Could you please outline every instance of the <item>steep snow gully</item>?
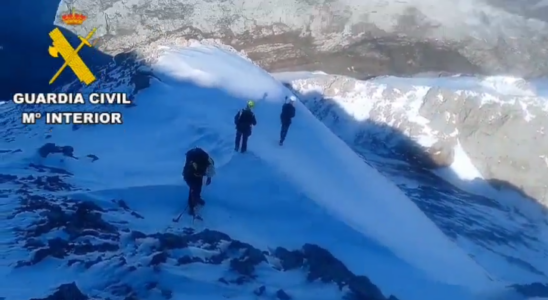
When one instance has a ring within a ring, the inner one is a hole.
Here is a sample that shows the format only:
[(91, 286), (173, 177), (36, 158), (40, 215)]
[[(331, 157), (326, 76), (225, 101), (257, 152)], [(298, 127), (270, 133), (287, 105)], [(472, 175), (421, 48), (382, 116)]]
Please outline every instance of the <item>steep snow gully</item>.
[[(14, 127), (21, 109), (9, 103), (0, 106), (3, 138), (0, 156), (3, 234), (0, 296), (4, 300), (43, 299), (59, 286), (56, 299), (87, 299), (257, 299), (262, 296), (283, 299), (340, 299), (347, 293), (356, 299), (385, 299), (389, 294), (404, 300), (445, 299), (521, 299), (504, 287), (510, 284), (491, 274), (446, 236), (397, 186), (371, 167), (323, 124), (302, 103), (297, 103), (299, 116), (291, 129), (291, 142), (282, 148), (277, 145), (279, 107), (289, 91), (269, 74), (238, 55), (213, 47), (196, 45), (180, 49), (166, 49), (153, 66), (151, 86), (135, 95), (136, 106), (124, 110), (124, 126)], [(187, 190), (180, 177), (185, 151), (194, 146), (204, 147), (215, 159), (219, 174), (203, 193), (208, 205), (203, 211), (204, 222), (193, 224), (188, 220), (173, 225), (170, 219), (184, 208)], [(258, 122), (250, 139), (250, 152), (242, 155), (233, 151), (233, 114), (250, 99), (255, 99)], [(36, 149), (48, 142), (68, 146), (65, 152), (77, 158), (37, 154)], [(86, 90), (115, 88), (118, 92), (128, 88), (127, 81), (114, 86), (101, 81)], [(127, 69), (117, 67), (106, 70), (108, 78), (125, 78)]]

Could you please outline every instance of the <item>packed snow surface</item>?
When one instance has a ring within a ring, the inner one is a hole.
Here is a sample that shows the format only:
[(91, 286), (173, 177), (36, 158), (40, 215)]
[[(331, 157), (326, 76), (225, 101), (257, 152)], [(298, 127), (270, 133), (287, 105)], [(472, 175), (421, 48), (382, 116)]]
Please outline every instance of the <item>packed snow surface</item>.
[[(222, 231), (259, 247), (282, 246), (297, 246), (307, 242), (316, 243), (327, 248), (354, 272), (366, 275), (387, 294), (392, 293), (405, 300), (442, 299), (472, 299), (466, 291), (479, 292), (494, 286), (484, 269), (444, 235), (432, 221), (390, 181), (367, 164), (300, 103), (297, 103), (298, 118), (291, 127), (292, 142), (280, 148), (277, 143), (279, 132), (279, 112), (288, 90), (268, 73), (235, 54), (212, 47), (195, 45), (181, 49), (167, 49), (152, 68), (155, 76), (151, 87), (141, 92), (136, 99), (137, 107), (124, 111), (124, 126), (93, 126), (74, 131), (68, 126), (53, 128), (56, 143), (72, 145), (78, 153), (93, 153), (101, 158), (92, 165), (81, 160), (60, 162), (48, 158), (48, 164), (59, 164), (76, 175), (73, 184), (90, 190), (77, 193), (82, 197), (104, 204), (114, 198), (128, 199), (129, 206), (145, 216), (147, 221), (131, 220), (127, 226), (145, 232), (161, 231), (169, 225), (172, 219), (185, 205), (187, 190), (180, 176), (185, 152), (193, 146), (203, 147), (215, 158), (218, 174), (202, 194), (208, 205), (203, 210), (204, 226)], [(83, 289), (96, 289), (95, 282), (111, 275), (105, 270), (81, 274), (73, 270), (59, 270), (55, 263), (51, 262), (38, 268), (11, 272), (4, 265), (0, 290), (12, 292), (11, 300), (43, 296), (47, 288), (74, 278), (85, 283)], [(235, 153), (233, 115), (251, 99), (256, 101), (255, 112), (258, 122), (250, 138), (248, 154)], [(175, 289), (190, 296), (213, 296), (206, 289), (190, 289), (194, 281), (178, 284), (181, 276), (192, 276), (201, 281), (214, 280), (202, 270), (184, 274), (176, 269), (169, 269), (163, 279)], [(21, 139), (10, 143), (9, 148), (36, 149), (46, 141)], [(23, 162), (2, 160), (0, 169), (17, 169)], [(9, 259), (23, 256), (11, 248), (3, 254)], [(32, 291), (22, 287), (21, 282), (34, 283)], [(27, 154), (24, 163), (32, 162), (37, 157)], [(316, 289), (311, 299), (317, 299), (320, 294)], [(127, 280), (144, 280), (134, 276)]]
[[(185, 111), (185, 123), (204, 122), (212, 127), (210, 131), (226, 133), (220, 139), (230, 145), (233, 135), (232, 117), (237, 109), (243, 107), (248, 99), (258, 99), (255, 112), (259, 121), (251, 139), (251, 152), (286, 176), (308, 196), (330, 212), (335, 217), (356, 230), (388, 247), (398, 256), (437, 279), (447, 283), (481, 287), (486, 283), (486, 275), (483, 270), (443, 235), (431, 221), (389, 181), (367, 165), (343, 142), (333, 134), (302, 105), (297, 103), (301, 115), (292, 127), (292, 135), (304, 137), (282, 149), (275, 145), (279, 132), (278, 111), (283, 103), (286, 92), (281, 84), (260, 68), (254, 67), (238, 56), (212, 48), (195, 47), (166, 53), (160, 60), (155, 69), (169, 77), (162, 77), (163, 82), (192, 79), (201, 86), (220, 88), (231, 95), (223, 97), (196, 94), (195, 101), (185, 100), (189, 105), (179, 104), (178, 111)], [(233, 154), (224, 152), (221, 156), (223, 161), (229, 160)], [(181, 95), (192, 95), (179, 86)], [(157, 96), (161, 99), (170, 97), (166, 94)], [(385, 222), (388, 218), (395, 222)]]
[[(461, 121), (454, 117), (464, 105), (457, 101), (478, 101), (480, 107), (488, 102), (495, 115), (498, 108), (511, 105), (512, 118), (523, 118), (523, 123), (529, 123), (534, 117), (541, 126), (546, 117), (538, 111), (548, 111), (546, 82), (529, 82), (522, 79), (499, 76), (495, 77), (401, 78), (387, 76), (364, 80), (334, 75), (296, 73), (292, 74), (284, 73), (273, 75), (299, 94), (301, 101), (332, 131), (363, 157), (365, 161), (388, 178), (403, 191), (449, 236), (464, 249), (494, 277), (512, 282), (526, 283), (546, 281), (548, 236), (548, 221), (545, 208), (515, 191), (494, 188), (478, 169), (462, 145), (466, 137), (455, 127), (440, 128), (441, 121), (454, 124)], [(430, 168), (410, 159), (402, 159), (398, 142), (421, 146), (426, 149), (446, 140), (455, 141), (447, 144), (452, 151), (451, 163), (444, 167)], [(434, 105), (441, 99), (456, 105), (440, 108)], [(478, 130), (487, 125), (480, 122), (469, 126)], [(458, 95), (472, 95), (460, 99)], [(534, 110), (538, 116), (529, 113)]]

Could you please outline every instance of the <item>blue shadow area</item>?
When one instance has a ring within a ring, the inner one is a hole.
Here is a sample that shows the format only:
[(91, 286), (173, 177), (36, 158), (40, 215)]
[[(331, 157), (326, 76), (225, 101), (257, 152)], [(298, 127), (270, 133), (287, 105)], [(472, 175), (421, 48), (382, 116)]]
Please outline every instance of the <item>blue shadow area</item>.
[[(332, 99), (315, 90), (301, 93), (286, 83), (285, 86), (301, 100), (317, 118), (323, 122), (355, 151), (369, 165), (391, 180), (449, 237), (467, 251), (472, 241), (473, 249), (481, 248), (484, 257), (487, 252), (491, 259), (474, 258), (489, 272), (509, 282), (529, 283), (533, 281), (544, 281), (548, 276), (537, 262), (545, 258), (546, 245), (544, 241), (538, 239), (539, 233), (546, 229), (546, 225), (516, 208), (505, 205), (503, 201), (470, 192), (476, 189), (478, 185), (489, 186), (502, 191), (511, 191), (523, 196), (524, 206), (533, 208), (539, 215), (547, 210), (535, 200), (527, 196), (523, 190), (509, 182), (497, 179), (465, 181), (456, 174), (452, 174), (453, 180), (461, 180), (453, 184), (434, 173), (439, 167), (425, 148), (396, 128), (368, 119), (361, 121), (356, 120)], [(349, 138), (348, 131), (356, 129), (356, 135)], [(291, 139), (289, 131), (288, 144)], [(525, 284), (522, 289), (527, 289)]]

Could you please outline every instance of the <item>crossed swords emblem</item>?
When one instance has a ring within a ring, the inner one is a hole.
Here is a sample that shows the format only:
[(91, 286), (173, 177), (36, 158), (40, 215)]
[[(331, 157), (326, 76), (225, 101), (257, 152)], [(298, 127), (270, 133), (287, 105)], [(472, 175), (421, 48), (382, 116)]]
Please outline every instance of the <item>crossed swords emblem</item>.
[(84, 46), (93, 47), (97, 41), (96, 39), (93, 43), (88, 42), (95, 33), (97, 29), (93, 28), (89, 34), (85, 38), (78, 36), (81, 41), (80, 45), (75, 50), (70, 44), (61, 31), (57, 27), (49, 33), (50, 37), (53, 41), (53, 46), (50, 46), (48, 50), (51, 56), (57, 58), (61, 55), (65, 62), (52, 78), (49, 83), (50, 84), (54, 83), (65, 69), (67, 66), (71, 68), (80, 81), (88, 85), (95, 81), (97, 79), (80, 57), (79, 52)]

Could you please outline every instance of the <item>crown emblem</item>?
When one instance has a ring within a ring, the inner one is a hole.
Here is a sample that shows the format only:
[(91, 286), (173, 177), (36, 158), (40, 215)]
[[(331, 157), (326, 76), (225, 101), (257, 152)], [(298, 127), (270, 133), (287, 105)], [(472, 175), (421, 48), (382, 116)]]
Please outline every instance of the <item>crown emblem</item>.
[(61, 17), (62, 22), (68, 25), (75, 26), (83, 25), (81, 24), (88, 18), (84, 14), (78, 13), (73, 9), (70, 12), (64, 13)]

